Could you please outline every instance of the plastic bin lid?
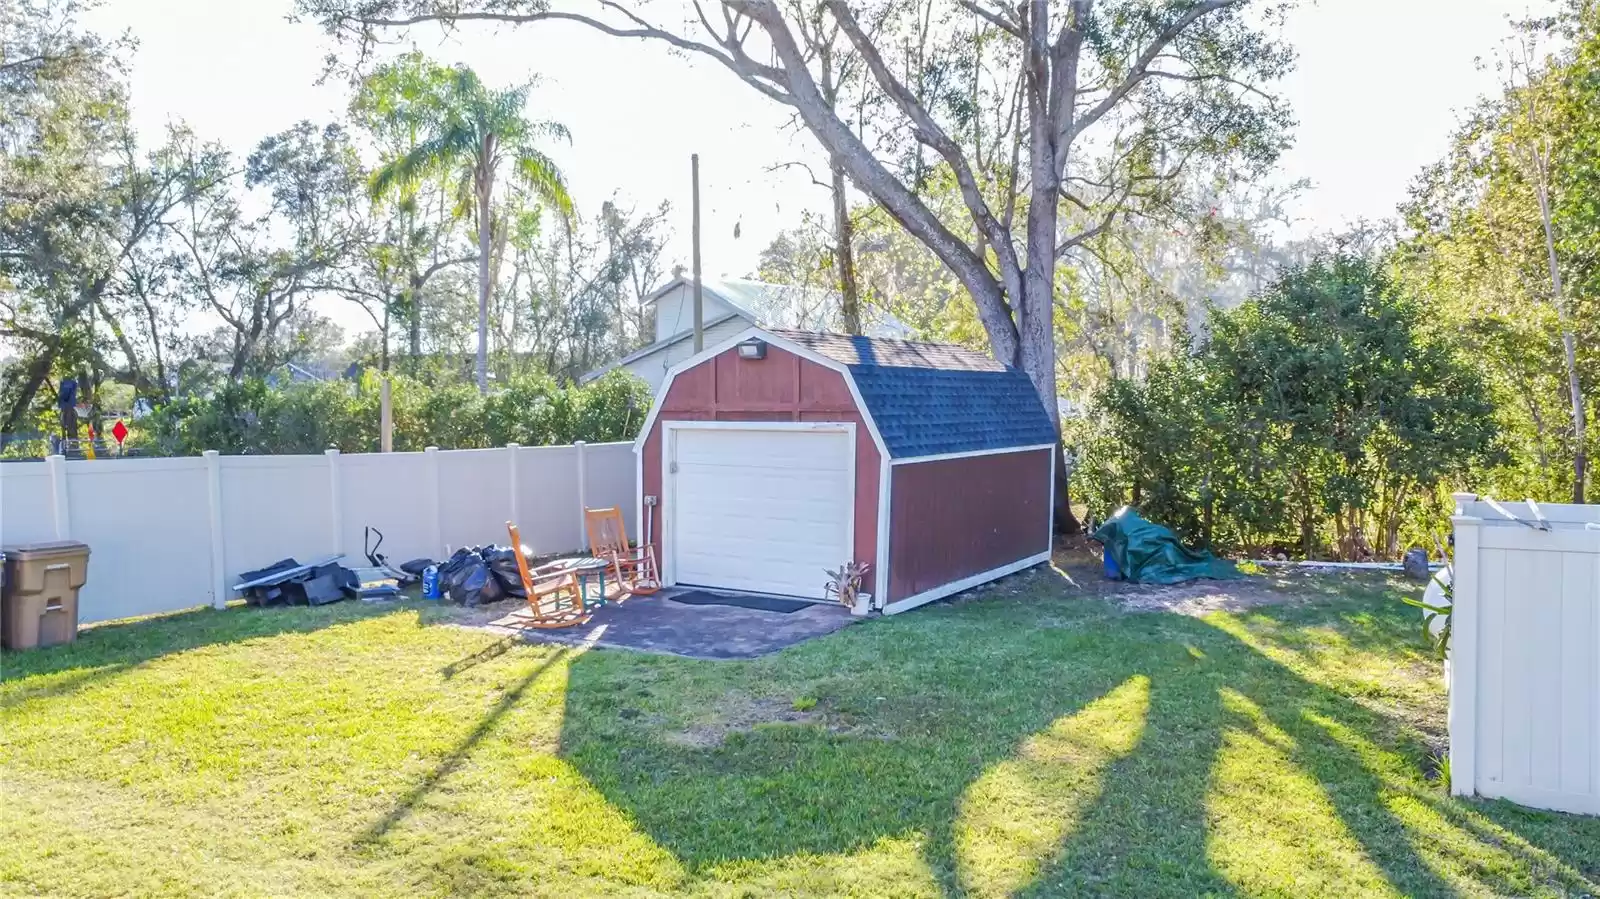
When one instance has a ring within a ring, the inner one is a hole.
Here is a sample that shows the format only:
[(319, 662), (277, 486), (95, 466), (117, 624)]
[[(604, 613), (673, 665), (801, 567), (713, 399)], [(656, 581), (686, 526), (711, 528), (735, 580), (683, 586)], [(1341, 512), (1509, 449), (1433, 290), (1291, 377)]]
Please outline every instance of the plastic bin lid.
[(87, 554), (89, 550), (88, 545), (80, 541), (70, 540), (61, 540), (19, 544), (11, 544), (0, 547), (0, 555), (9, 560), (19, 560), (23, 561), (61, 556)]

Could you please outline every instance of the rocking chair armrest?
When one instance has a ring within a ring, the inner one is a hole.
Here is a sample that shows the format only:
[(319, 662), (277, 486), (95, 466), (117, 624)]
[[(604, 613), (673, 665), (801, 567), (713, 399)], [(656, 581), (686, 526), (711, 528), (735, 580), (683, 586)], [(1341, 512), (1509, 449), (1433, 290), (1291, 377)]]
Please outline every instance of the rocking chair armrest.
[(577, 579), (568, 573), (554, 573), (541, 576), (530, 575), (528, 586), (536, 593), (544, 593), (568, 585), (577, 588)]
[(551, 577), (562, 572), (569, 572), (571, 569), (564, 568), (564, 560), (555, 560), (539, 566), (529, 566), (529, 576), (536, 579), (542, 576), (545, 577)]

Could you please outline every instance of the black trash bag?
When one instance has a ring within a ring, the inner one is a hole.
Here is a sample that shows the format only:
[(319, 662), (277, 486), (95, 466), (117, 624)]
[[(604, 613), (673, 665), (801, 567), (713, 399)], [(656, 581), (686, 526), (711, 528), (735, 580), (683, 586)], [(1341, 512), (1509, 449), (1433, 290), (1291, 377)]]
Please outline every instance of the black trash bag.
[(495, 603), (505, 598), (507, 594), (499, 579), (481, 557), (473, 554), (471, 558), (452, 572), (443, 582), (446, 594), (451, 601), (470, 607)]
[(475, 602), (469, 602), (468, 605), (484, 605), (496, 603), (507, 598), (507, 593), (499, 577), (490, 568), (488, 577), (483, 587), (478, 593)]
[(451, 557), (439, 566), (438, 573), (442, 584), (446, 583), (449, 578), (470, 564), (480, 560), (474, 551), (466, 548), (456, 550)]
[(469, 606), (475, 606), (481, 603), (480, 597), (488, 583), (494, 580), (487, 566), (480, 560), (457, 566), (444, 581), (446, 593), (452, 602)]
[(403, 563), (399, 566), (399, 570), (415, 577), (420, 578), (427, 568), (436, 565), (435, 561), (429, 558), (418, 558)]
[(506, 595), (517, 598), (526, 598), (526, 592), (523, 586), (515, 550), (508, 546), (492, 547), (484, 554), (484, 558)]

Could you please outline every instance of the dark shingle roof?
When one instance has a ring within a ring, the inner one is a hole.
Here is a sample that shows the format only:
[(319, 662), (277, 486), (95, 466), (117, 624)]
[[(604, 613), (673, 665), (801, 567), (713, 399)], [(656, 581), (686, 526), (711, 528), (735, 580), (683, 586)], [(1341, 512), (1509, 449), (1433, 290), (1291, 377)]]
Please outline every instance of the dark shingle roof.
[(775, 335), (849, 367), (868, 410), (893, 459), (1052, 443), (1056, 440), (1055, 429), (1026, 374), (987, 357), (954, 345), (773, 329)]

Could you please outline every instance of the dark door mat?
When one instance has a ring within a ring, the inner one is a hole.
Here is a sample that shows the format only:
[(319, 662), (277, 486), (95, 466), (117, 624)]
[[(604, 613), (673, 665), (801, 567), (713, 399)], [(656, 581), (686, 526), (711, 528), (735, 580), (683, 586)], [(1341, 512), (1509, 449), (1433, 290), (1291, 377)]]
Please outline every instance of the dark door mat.
[(720, 605), (787, 614), (797, 612), (814, 604), (806, 601), (750, 595), (746, 594), (720, 595), (698, 590), (667, 596), (670, 601), (694, 605)]

